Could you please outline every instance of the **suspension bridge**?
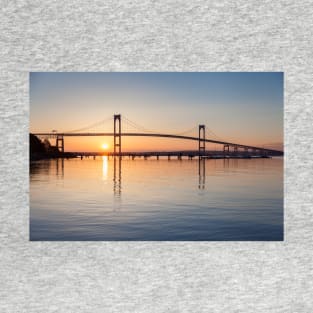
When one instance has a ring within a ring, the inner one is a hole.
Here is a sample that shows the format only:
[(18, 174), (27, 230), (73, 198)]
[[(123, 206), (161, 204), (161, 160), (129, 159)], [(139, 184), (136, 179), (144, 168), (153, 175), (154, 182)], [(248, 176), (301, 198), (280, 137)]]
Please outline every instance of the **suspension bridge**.
[[(138, 157), (142, 157), (147, 158), (156, 155), (157, 159), (161, 156), (166, 156), (170, 159), (171, 156), (175, 156), (179, 159), (187, 156), (190, 160), (194, 157), (205, 158), (216, 156), (218, 153), (206, 149), (206, 143), (219, 145), (222, 149), (219, 149), (220, 157), (248, 157), (255, 156), (262, 157), (279, 156), (283, 155), (283, 151), (261, 147), (251, 146), (243, 144), (226, 141), (219, 137), (211, 130), (202, 124), (198, 125), (180, 133), (164, 133), (157, 131), (151, 131), (125, 117), (122, 118), (121, 114), (115, 114), (114, 116), (85, 127), (80, 129), (61, 132), (55, 130), (48, 132), (34, 132), (33, 134), (39, 137), (48, 139), (52, 138), (56, 138), (56, 146), (62, 154), (64, 153), (65, 141), (64, 137), (107, 136), (114, 137), (114, 151), (106, 154), (114, 156), (128, 156), (133, 158)], [(148, 137), (171, 138), (175, 139), (193, 141), (197, 142), (196, 149), (191, 151), (169, 151), (163, 152), (159, 151), (151, 152), (122, 152), (122, 137)], [(113, 121), (113, 131), (103, 131), (105, 124)], [(97, 155), (103, 155), (103, 153), (96, 153), (76, 152), (75, 154), (82, 156)], [(122, 129), (122, 122), (123, 124), (123, 132)]]

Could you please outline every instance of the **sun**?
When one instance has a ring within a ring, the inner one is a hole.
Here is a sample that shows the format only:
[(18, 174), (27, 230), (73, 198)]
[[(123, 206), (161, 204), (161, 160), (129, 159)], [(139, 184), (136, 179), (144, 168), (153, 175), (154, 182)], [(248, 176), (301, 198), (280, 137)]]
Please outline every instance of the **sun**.
[(103, 143), (101, 147), (102, 147), (102, 149), (106, 150), (107, 148), (108, 150), (109, 146), (107, 143)]

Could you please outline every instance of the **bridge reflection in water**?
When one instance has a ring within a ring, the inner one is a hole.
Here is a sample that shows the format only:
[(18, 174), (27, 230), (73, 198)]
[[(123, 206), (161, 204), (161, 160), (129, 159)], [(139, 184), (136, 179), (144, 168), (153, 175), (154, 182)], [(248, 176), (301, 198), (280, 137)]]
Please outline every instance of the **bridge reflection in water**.
[(207, 160), (199, 158), (201, 159), (198, 159), (198, 170), (199, 180), (199, 184), (198, 188), (201, 189), (205, 189), (205, 175), (206, 177), (205, 163), (206, 161)]
[(64, 158), (57, 158), (56, 161), (56, 173), (57, 177), (59, 177), (63, 179), (64, 177)]
[[(121, 197), (122, 189), (122, 156), (116, 156), (112, 158), (113, 162), (113, 192), (115, 197), (119, 198)], [(198, 176), (198, 189), (202, 190), (205, 189), (206, 171), (206, 159), (200, 159), (192, 161), (188, 160), (188, 162), (192, 162), (197, 163), (197, 170)], [(106, 181), (109, 176), (109, 160), (108, 156), (102, 156), (102, 180)], [(56, 164), (55, 168), (57, 177), (64, 179), (64, 158), (58, 158), (55, 160)], [(229, 166), (229, 160), (223, 160), (228, 162), (223, 166), (225, 167)]]
[[(122, 158), (121, 156), (117, 156), (113, 158), (113, 190), (114, 194), (117, 198), (121, 198), (122, 188)], [(199, 183), (198, 185), (198, 189), (205, 189), (206, 167), (205, 168), (206, 160), (204, 159), (198, 159), (197, 163), (198, 171), (198, 179)], [(108, 157), (103, 157), (103, 168), (107, 168), (106, 169), (107, 172)]]
[(114, 159), (113, 174), (113, 191), (115, 196), (119, 198), (120, 198), (121, 194), (122, 186), (122, 160), (121, 156), (116, 157), (115, 155)]

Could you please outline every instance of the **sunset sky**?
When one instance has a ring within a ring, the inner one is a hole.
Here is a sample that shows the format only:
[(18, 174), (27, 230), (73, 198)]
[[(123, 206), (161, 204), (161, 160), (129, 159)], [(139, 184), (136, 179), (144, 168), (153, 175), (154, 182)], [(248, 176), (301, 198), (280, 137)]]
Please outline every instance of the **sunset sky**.
[[(107, 121), (87, 131), (113, 131), (113, 120), (108, 120), (115, 114), (119, 114), (147, 129), (161, 133), (180, 133), (203, 124), (220, 138), (231, 142), (282, 149), (283, 137), (283, 73), (156, 73), (112, 73), (30, 73), (30, 131), (34, 133), (56, 130), (61, 132), (79, 129), (106, 119)], [(122, 151), (197, 149), (197, 142), (158, 138), (123, 137)], [(65, 151), (101, 151), (104, 144), (110, 152), (113, 148), (113, 137), (81, 137), (71, 138), (65, 137)], [(122, 122), (122, 132), (135, 131), (132, 125)], [(218, 148), (212, 144), (211, 148)]]

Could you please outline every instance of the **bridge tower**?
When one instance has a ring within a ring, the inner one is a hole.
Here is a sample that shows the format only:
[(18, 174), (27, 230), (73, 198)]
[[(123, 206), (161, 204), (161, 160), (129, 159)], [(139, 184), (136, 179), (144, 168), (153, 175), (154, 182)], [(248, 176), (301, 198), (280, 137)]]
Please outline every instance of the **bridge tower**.
[(199, 138), (198, 136), (199, 140), (199, 158), (203, 155), (205, 155), (205, 125), (199, 125)]
[(114, 155), (116, 155), (117, 149), (118, 147), (118, 154), (121, 155), (121, 116), (120, 114), (116, 114), (115, 116), (114, 114)]
[(64, 139), (63, 135), (57, 135), (56, 140), (56, 146), (61, 153), (64, 153)]

